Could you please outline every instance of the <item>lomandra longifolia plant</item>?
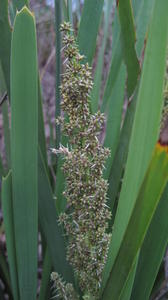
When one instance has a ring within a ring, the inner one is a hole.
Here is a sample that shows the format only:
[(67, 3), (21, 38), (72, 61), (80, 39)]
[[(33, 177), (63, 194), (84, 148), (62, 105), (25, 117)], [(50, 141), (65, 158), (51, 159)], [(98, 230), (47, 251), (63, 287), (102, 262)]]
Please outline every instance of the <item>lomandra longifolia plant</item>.
[[(151, 0), (147, 1), (131, 0), (84, 0), (79, 8), (73, 8), (74, 1), (55, 0), (55, 47), (48, 48), (53, 30), (53, 20), (54, 10), (44, 1), (40, 1), (51, 21), (51, 31), (47, 38), (47, 43), (43, 40), (45, 59), (39, 57), (41, 73), (39, 77), (36, 36), (36, 25), (41, 23), (44, 19), (38, 6), (37, 19), (30, 10), (29, 0), (1, 0), (0, 8), (0, 107), (3, 118), (4, 145), (0, 154), (0, 181), (2, 185), (0, 204), (0, 299), (21, 300), (45, 300), (49, 299), (68, 300), (156, 300), (163, 290), (167, 292), (167, 281), (162, 266), (168, 240), (168, 180), (167, 111), (168, 85), (163, 90), (166, 62), (168, 35), (168, 0)], [(51, 71), (56, 83), (55, 101), (51, 99), (54, 115), (45, 122), (43, 120), (43, 90), (49, 92), (45, 84), (41, 90), (41, 78), (43, 84)], [(55, 49), (56, 71), (49, 66)], [(50, 127), (50, 139), (45, 140), (45, 131), (46, 125)], [(51, 153), (46, 150), (51, 148), (55, 155), (50, 159)], [(39, 49), (39, 26), (37, 26), (38, 44)], [(90, 66), (93, 66), (93, 85)], [(45, 44), (48, 52), (52, 54), (47, 58)], [(57, 125), (51, 123), (55, 116)], [(36, 8), (33, 0), (30, 7)], [(62, 65), (65, 71), (61, 75)]]
[[(53, 149), (54, 153), (63, 155), (64, 158), (63, 171), (66, 177), (66, 187), (64, 194), (67, 201), (67, 208), (66, 212), (60, 215), (60, 222), (64, 227), (68, 241), (67, 255), (67, 259), (72, 266), (74, 270), (80, 289), (83, 293), (83, 299), (98, 299), (98, 295), (102, 278), (103, 269), (106, 261), (110, 235), (106, 231), (110, 217), (110, 212), (106, 204), (107, 182), (103, 177), (104, 162), (109, 155), (109, 150), (101, 145), (98, 138), (104, 122), (104, 115), (99, 112), (93, 115), (89, 111), (89, 95), (93, 85), (91, 75), (90, 65), (81, 63), (84, 57), (79, 54), (78, 47), (72, 34), (72, 30), (69, 23), (65, 23), (60, 27), (63, 34), (63, 45), (66, 64), (66, 69), (62, 79), (61, 92), (62, 100), (61, 107), (65, 114), (65, 118), (61, 118), (56, 122), (61, 123), (63, 135), (68, 136), (69, 143), (67, 147), (61, 145), (58, 150)], [(58, 298), (59, 299), (78, 299), (78, 295), (74, 298), (74, 292), (71, 285), (64, 285), (57, 273), (53, 273), (52, 277)]]

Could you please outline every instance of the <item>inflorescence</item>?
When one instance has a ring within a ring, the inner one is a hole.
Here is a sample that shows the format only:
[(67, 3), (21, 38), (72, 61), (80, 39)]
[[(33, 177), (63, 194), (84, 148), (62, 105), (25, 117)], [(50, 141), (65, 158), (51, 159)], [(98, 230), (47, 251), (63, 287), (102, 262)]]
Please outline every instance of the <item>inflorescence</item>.
[[(60, 215), (60, 221), (63, 225), (68, 239), (67, 259), (73, 268), (83, 295), (83, 299), (98, 299), (98, 295), (102, 278), (103, 269), (106, 261), (109, 244), (110, 236), (106, 231), (108, 226), (108, 221), (110, 218), (110, 212), (106, 204), (107, 181), (103, 179), (103, 171), (105, 161), (109, 155), (109, 149), (103, 147), (100, 143), (98, 138), (104, 122), (104, 115), (99, 112), (93, 115), (89, 111), (89, 95), (93, 85), (91, 74), (91, 69), (87, 63), (83, 64), (82, 62), (84, 58), (79, 52), (71, 27), (69, 23), (65, 23), (60, 27), (63, 34), (63, 45), (66, 64), (66, 70), (63, 76), (61, 88), (61, 94), (62, 100), (61, 107), (64, 112), (65, 119), (61, 117), (56, 122), (60, 124), (64, 135), (68, 136), (69, 146), (65, 147), (61, 144), (59, 149), (53, 149), (54, 153), (63, 155), (64, 159), (63, 170), (66, 180), (66, 187), (64, 193), (67, 203), (67, 208), (66, 212)], [(55, 275), (57, 279), (57, 289), (59, 289), (59, 276)], [(63, 295), (61, 299), (66, 299)]]

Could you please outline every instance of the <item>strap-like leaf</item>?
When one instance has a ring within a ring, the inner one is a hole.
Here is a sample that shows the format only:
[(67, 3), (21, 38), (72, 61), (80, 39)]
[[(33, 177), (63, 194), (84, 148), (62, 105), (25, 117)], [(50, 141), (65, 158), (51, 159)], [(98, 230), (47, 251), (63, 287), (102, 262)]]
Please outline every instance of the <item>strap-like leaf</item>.
[(16, 253), (17, 264), (19, 283), (20, 298), (25, 300), (32, 299), (36, 299), (37, 277), (37, 249), (38, 227), (38, 174), (37, 170), (38, 160), (38, 154), (37, 150), (38, 142), (38, 83), (37, 60), (36, 37), (34, 17), (25, 6), (20, 12), (16, 14), (12, 39), (11, 60), (11, 149), (12, 179), (13, 202), (14, 222)]
[(105, 137), (104, 146), (109, 148), (111, 150), (110, 157), (107, 159), (105, 172), (104, 173), (104, 177), (108, 179), (111, 169), (112, 164), (116, 150), (120, 134), (120, 130), (122, 117), (123, 107), (124, 98), (125, 86), (126, 73), (125, 66), (126, 65), (122, 64), (118, 76), (118, 78), (116, 79), (112, 95), (111, 96), (113, 104), (114, 105), (109, 105), (112, 103), (109, 103), (107, 113), (106, 135)]
[(123, 0), (118, 0), (117, 2), (119, 17), (121, 29), (121, 39), (123, 51), (123, 55), (127, 68), (127, 76), (128, 74), (127, 83), (128, 95), (130, 96), (133, 92), (136, 86), (139, 73), (140, 73), (140, 68), (139, 63), (135, 49), (135, 43), (136, 39), (135, 34), (135, 28), (131, 2), (130, 0), (122, 1)]
[(14, 228), (13, 213), (13, 209), (12, 188), (12, 175), (10, 171), (7, 176), (3, 178), (2, 185), (2, 205), (4, 221), (5, 229), (5, 233), (7, 245), (8, 258), (9, 262), (10, 274), (11, 281), (14, 300), (19, 300), (19, 293), (18, 280), (17, 265), (16, 256), (15, 239)]
[(42, 231), (46, 239), (52, 263), (53, 267), (54, 265), (54, 270), (60, 274), (67, 282), (73, 282), (73, 274), (71, 268), (66, 260), (66, 246), (61, 227), (58, 223), (58, 217), (55, 206), (52, 191), (47, 173), (45, 167), (40, 150), (39, 152), (39, 161), (38, 165), (39, 183), (39, 218)]
[[(91, 66), (93, 58), (95, 52), (96, 46), (97, 35), (101, 18), (104, 0), (85, 0), (83, 9), (79, 28), (78, 37), (79, 49), (81, 54), (85, 55), (87, 63), (88, 62)], [(93, 15), (93, 11), (94, 13), (94, 18)]]
[(105, 281), (113, 264), (119, 248), (136, 200), (138, 192), (143, 180), (149, 164), (153, 150), (158, 138), (160, 118), (162, 108), (163, 88), (166, 60), (166, 54), (168, 31), (168, 20), (167, 16), (168, 2), (163, 0), (162, 5), (157, 1), (155, 3), (155, 7), (149, 33), (142, 74), (138, 96), (137, 104), (131, 137), (128, 156), (124, 178), (116, 215), (111, 243), (111, 248), (113, 250), (108, 260), (104, 279)]
[(8, 0), (4, 0), (0, 2), (0, 42), (0, 58), (4, 75), (6, 85), (7, 89), (8, 95), (10, 95), (10, 61), (11, 41), (11, 29), (9, 24), (8, 13)]
[(154, 215), (146, 236), (140, 252), (140, 255), (136, 274), (135, 281), (131, 298), (131, 300), (139, 300), (143, 299), (144, 300), (148, 300), (159, 268), (163, 258), (168, 241), (168, 185), (167, 185), (161, 198), (160, 202)]
[[(157, 146), (153, 155), (153, 157), (144, 180), (142, 185), (130, 219), (123, 238), (119, 251), (117, 255), (114, 263), (109, 275), (104, 291), (102, 299), (107, 300), (111, 299), (112, 300), (120, 299), (120, 297), (131, 272), (140, 248), (143, 242), (146, 233), (151, 221), (160, 199), (161, 195), (168, 180), (168, 155), (166, 151), (159, 146)], [(111, 248), (109, 254), (110, 254), (112, 250)]]

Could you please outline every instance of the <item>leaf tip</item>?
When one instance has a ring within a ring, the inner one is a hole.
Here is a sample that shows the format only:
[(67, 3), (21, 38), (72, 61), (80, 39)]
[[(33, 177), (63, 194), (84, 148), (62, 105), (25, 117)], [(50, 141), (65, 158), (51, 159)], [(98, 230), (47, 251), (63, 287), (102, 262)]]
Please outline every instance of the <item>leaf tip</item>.
[(25, 14), (30, 16), (34, 18), (34, 14), (30, 11), (26, 5), (25, 5), (21, 8), (22, 9), (18, 11), (17, 9), (16, 15), (20, 15)]

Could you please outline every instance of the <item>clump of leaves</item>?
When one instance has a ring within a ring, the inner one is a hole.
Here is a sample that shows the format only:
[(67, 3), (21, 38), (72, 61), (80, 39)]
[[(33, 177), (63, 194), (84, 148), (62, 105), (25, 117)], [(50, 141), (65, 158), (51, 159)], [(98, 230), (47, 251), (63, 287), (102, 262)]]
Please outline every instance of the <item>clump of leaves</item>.
[[(110, 236), (106, 231), (110, 217), (110, 212), (106, 204), (107, 181), (102, 178), (105, 160), (110, 155), (109, 150), (101, 145), (98, 138), (104, 122), (104, 115), (99, 112), (93, 115), (89, 111), (89, 95), (93, 85), (91, 74), (91, 69), (88, 64), (82, 64), (83, 56), (79, 54), (79, 51), (69, 23), (65, 23), (61, 26), (61, 30), (64, 34), (63, 39), (64, 52), (66, 64), (66, 70), (63, 76), (61, 88), (62, 101), (61, 107), (64, 112), (66, 120), (60, 117), (57, 123), (61, 124), (63, 133), (68, 136), (69, 146), (65, 147), (61, 144), (59, 149), (53, 149), (54, 153), (63, 155), (64, 159), (63, 169), (66, 179), (66, 187), (64, 194), (67, 200), (67, 204), (68, 210), (60, 215), (60, 222), (64, 226), (68, 241), (67, 258), (74, 270), (80, 288), (83, 293), (83, 299), (98, 299), (98, 297), (102, 276), (103, 269), (106, 261), (109, 244)], [(60, 276), (56, 275), (56, 285), (58, 290)], [(59, 299), (67, 299), (63, 293)]]

